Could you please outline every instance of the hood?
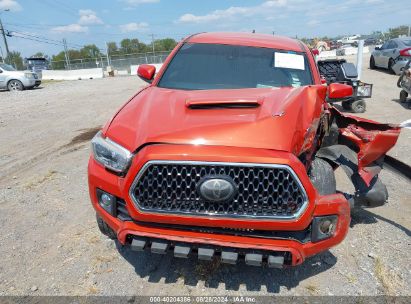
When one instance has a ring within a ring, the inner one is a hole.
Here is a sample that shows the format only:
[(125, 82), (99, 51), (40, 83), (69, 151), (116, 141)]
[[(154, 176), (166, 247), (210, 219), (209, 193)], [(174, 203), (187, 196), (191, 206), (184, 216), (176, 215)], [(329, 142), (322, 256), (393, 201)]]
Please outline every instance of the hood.
[(8, 75), (23, 77), (25, 76), (23, 75), (27, 72), (25, 71), (6, 71), (2, 72)]
[[(135, 151), (139, 147), (146, 143), (159, 143), (225, 146), (270, 149), (288, 151), (298, 155), (311, 134), (316, 131), (323, 108), (326, 91), (326, 87), (319, 85), (296, 88), (267, 88), (249, 89), (188, 91), (169, 89), (152, 86), (144, 89), (122, 108), (105, 131), (105, 135), (131, 151)], [(218, 100), (231, 107), (189, 107), (190, 104), (199, 104), (214, 105)], [(249, 107), (240, 106), (242, 101), (248, 103), (253, 100), (253, 106)]]
[(29, 70), (25, 70), (23, 71), (4, 71), (4, 73), (6, 73), (8, 75), (23, 77), (26, 73), (35, 75), (37, 74)]

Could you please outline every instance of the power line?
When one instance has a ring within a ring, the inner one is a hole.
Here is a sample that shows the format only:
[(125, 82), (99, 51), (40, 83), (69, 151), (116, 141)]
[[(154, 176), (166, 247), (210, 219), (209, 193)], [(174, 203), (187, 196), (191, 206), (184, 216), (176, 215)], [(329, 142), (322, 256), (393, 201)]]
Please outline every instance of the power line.
[[(8, 32), (13, 36), (11, 37), (21, 38), (35, 41), (40, 42), (42, 42), (50, 44), (58, 45), (62, 46), (63, 45), (61, 41), (54, 40), (39, 36), (13, 31)], [(70, 47), (72, 48), (79, 49), (84, 46), (71, 44)], [(18, 35), (13, 35), (13, 33), (15, 33)]]
[(5, 22), (5, 24), (14, 26), (27, 27), (40, 27), (45, 28), (59, 26), (64, 26), (68, 24), (53, 24), (35, 23), (19, 23), (9, 22)]
[(14, 36), (12, 37), (23, 39), (34, 41), (47, 44), (53, 45), (62, 46), (62, 43), (57, 43), (49, 42), (37, 39), (25, 37), (19, 36)]
[(56, 40), (52, 39), (42, 36), (35, 35), (27, 33), (14, 30), (10, 30), (11, 33), (15, 33), (26, 36), (42, 39), (56, 42), (61, 43), (61, 41)]
[[(52, 39), (42, 36), (31, 34), (26, 33), (18, 31), (13, 30), (9, 32), (12, 34), (15, 33), (19, 34), (17, 35), (13, 35), (13, 37), (23, 38), (26, 37), (26, 38), (29, 37), (29, 38), (36, 39), (40, 42), (40, 40), (48, 42), (51, 44), (54, 43), (60, 45), (64, 45), (62, 41)], [(80, 49), (85, 47), (85, 45), (75, 44), (77, 43), (67, 43), (66, 41), (66, 45), (74, 49)], [(101, 51), (104, 50), (99, 48), (100, 52)]]

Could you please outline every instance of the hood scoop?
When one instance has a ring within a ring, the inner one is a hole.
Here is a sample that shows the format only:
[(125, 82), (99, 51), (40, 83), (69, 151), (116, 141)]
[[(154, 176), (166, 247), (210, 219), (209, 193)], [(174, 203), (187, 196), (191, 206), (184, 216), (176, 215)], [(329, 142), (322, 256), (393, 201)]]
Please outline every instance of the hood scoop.
[(263, 98), (232, 98), (228, 99), (222, 98), (215, 99), (205, 98), (198, 99), (192, 98), (188, 98), (185, 103), (187, 108), (194, 109), (218, 109), (223, 108), (221, 109), (255, 108), (261, 106), (263, 102)]

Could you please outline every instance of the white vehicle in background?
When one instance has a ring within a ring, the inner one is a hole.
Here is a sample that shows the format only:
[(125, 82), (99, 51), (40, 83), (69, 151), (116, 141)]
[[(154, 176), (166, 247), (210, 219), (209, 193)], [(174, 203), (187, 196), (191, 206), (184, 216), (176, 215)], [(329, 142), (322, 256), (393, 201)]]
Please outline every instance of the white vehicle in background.
[(0, 63), (0, 89), (6, 89), (10, 91), (21, 91), (25, 89), (30, 89), (38, 86), (42, 83), (39, 79), (37, 74), (30, 71), (18, 71), (11, 66), (6, 64)]
[(358, 45), (358, 40), (359, 42), (360, 35), (355, 35), (351, 36), (344, 37), (336, 42), (340, 42), (345, 45), (347, 44), (352, 45)]

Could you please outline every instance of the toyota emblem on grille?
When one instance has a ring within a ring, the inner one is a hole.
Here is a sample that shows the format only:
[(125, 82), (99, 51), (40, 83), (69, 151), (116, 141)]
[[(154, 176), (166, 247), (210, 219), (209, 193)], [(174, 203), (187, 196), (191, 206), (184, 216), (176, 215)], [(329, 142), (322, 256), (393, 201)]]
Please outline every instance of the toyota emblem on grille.
[(231, 178), (227, 176), (216, 176), (214, 177), (206, 177), (199, 183), (197, 188), (200, 196), (206, 201), (215, 202), (227, 201), (233, 198), (237, 190), (235, 185)]

